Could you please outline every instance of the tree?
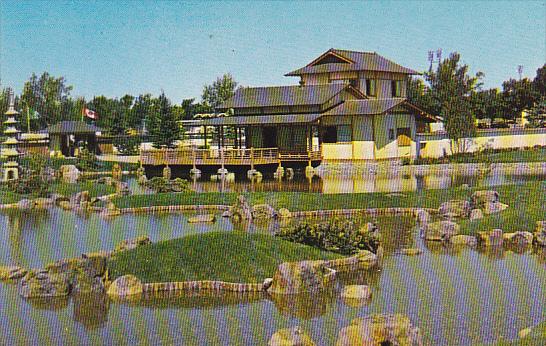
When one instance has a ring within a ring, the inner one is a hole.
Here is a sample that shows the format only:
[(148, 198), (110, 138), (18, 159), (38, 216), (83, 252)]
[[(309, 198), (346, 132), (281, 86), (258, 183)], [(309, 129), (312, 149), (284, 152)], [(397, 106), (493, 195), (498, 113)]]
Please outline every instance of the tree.
[(495, 118), (503, 118), (505, 113), (504, 112), (505, 108), (504, 101), (501, 94), (498, 89), (494, 89), (482, 90), (476, 91), (478, 92), (473, 92), (470, 99), (472, 107), (472, 111), (477, 119), (490, 119), (492, 124)]
[(29, 80), (25, 82), (21, 96), (21, 104), (22, 108), (28, 108), (39, 113), (39, 118), (31, 122), (31, 129), (40, 129), (63, 120), (69, 120), (73, 113), (73, 109), (70, 104), (71, 103), (70, 94), (72, 86), (67, 85), (64, 77), (57, 78), (45, 72), (39, 77), (33, 73)]
[(536, 89), (534, 84), (530, 79), (525, 78), (520, 80), (511, 79), (507, 81), (503, 82), (503, 91), (502, 95), (505, 108), (506, 116), (514, 120), (521, 115), (522, 111), (533, 107), (539, 100), (540, 96)]
[(173, 143), (181, 137), (181, 129), (177, 119), (174, 113), (170, 102), (163, 92), (156, 101), (155, 104), (154, 110), (148, 120), (147, 127), (152, 140), (153, 146), (157, 148), (165, 147), (172, 148), (176, 145)]
[(236, 90), (238, 83), (234, 79), (231, 74), (228, 73), (218, 78), (210, 85), (205, 85), (203, 89), (202, 99), (204, 104), (208, 105), (214, 109), (218, 108), (221, 104), (233, 96)]
[(474, 76), (470, 76), (468, 71), (469, 69), (468, 65), (460, 65), (460, 55), (455, 52), (449, 55), (449, 57), (440, 62), (436, 70), (425, 73), (425, 79), (429, 85), (429, 91), (431, 99), (431, 108), (439, 111), (438, 113), (443, 119), (444, 126), (447, 133), (452, 142), (452, 152), (464, 152), (467, 148), (466, 138), (475, 136), (474, 116), (472, 113), (471, 95), (481, 87), (481, 79), (484, 73), (478, 72)]

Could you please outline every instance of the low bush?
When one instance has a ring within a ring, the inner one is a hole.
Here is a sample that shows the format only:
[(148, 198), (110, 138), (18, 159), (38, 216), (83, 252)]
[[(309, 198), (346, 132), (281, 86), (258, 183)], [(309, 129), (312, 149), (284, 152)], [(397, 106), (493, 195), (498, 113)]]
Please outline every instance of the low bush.
[(375, 253), (380, 243), (378, 234), (367, 227), (359, 229), (353, 221), (335, 219), (330, 221), (313, 224), (306, 222), (302, 222), (292, 226), (282, 228), (276, 235), (284, 239), (294, 242), (313, 246), (325, 250), (348, 255), (356, 253), (360, 250), (368, 250)]
[(145, 186), (150, 189), (157, 193), (178, 192), (186, 192), (190, 191), (189, 182), (184, 179), (177, 178), (173, 180), (169, 180), (162, 177), (154, 177), (146, 182)]

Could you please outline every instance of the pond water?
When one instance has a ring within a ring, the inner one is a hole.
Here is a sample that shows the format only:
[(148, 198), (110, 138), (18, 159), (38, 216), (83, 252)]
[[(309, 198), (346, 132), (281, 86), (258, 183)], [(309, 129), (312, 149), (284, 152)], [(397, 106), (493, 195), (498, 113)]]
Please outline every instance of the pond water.
[[(183, 177), (191, 182), (192, 189), (199, 192), (265, 192), (274, 191), (313, 192), (329, 194), (342, 193), (396, 192), (421, 191), (427, 189), (441, 189), (460, 186), (464, 184), (471, 186), (489, 187), (510, 184), (516, 184), (528, 181), (546, 180), (546, 175), (512, 175), (498, 173), (490, 175), (475, 176), (452, 174), (432, 174), (420, 175), (410, 174), (388, 175), (380, 174), (372, 176), (338, 176), (314, 177), (310, 180), (301, 175), (297, 175), (291, 180), (278, 180), (266, 175), (261, 183), (252, 183), (244, 176), (237, 176), (236, 181), (232, 183), (224, 182), (210, 182), (210, 176), (204, 176), (194, 181), (188, 177)], [(148, 193), (145, 189), (139, 186), (133, 178), (128, 179), (134, 193)]]
[[(334, 345), (340, 330), (354, 318), (373, 313), (405, 313), (423, 331), (425, 344), (464, 345), (494, 341), (501, 337), (512, 339), (516, 337), (518, 330), (546, 319), (546, 254), (526, 251), (518, 253), (508, 251), (487, 253), (469, 249), (447, 249), (438, 244), (425, 244), (414, 229), (414, 221), (408, 218), (383, 218), (376, 220), (382, 232), (386, 255), (381, 269), (356, 273), (343, 277), (340, 283), (362, 283), (372, 286), (373, 298), (366, 306), (348, 306), (333, 292), (317, 296), (282, 299), (253, 295), (224, 294), (220, 296), (195, 295), (150, 298), (131, 304), (114, 303), (102, 295), (79, 296), (66, 299), (26, 300), (18, 296), (16, 284), (0, 283), (0, 344), (97, 344), (264, 345), (277, 329), (300, 325), (320, 345)], [(15, 264), (27, 267), (41, 267), (52, 260), (79, 255), (83, 252), (112, 249), (121, 240), (147, 234), (154, 241), (176, 238), (187, 234), (214, 231), (273, 232), (279, 224), (235, 225), (223, 218), (210, 225), (192, 225), (187, 223), (188, 214), (142, 215), (127, 215), (105, 220), (96, 214), (84, 215), (54, 209), (38, 213), (0, 213), (0, 264)], [(411, 257), (399, 255), (399, 248), (418, 247), (425, 252), (419, 256)]]

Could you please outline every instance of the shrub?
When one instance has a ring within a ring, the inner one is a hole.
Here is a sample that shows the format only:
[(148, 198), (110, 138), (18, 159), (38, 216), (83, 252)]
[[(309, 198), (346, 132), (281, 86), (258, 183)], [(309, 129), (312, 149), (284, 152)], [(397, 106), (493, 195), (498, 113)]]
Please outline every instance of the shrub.
[(154, 177), (146, 182), (145, 186), (150, 189), (157, 193), (176, 192), (186, 192), (190, 191), (189, 185), (188, 181), (183, 179), (177, 178), (173, 180), (169, 180), (162, 177)]
[(281, 229), (276, 235), (286, 240), (316, 247), (322, 249), (347, 255), (353, 254), (361, 250), (368, 250), (375, 253), (380, 243), (378, 234), (367, 227), (358, 229), (354, 222), (347, 220), (340, 220), (334, 219), (328, 222), (322, 222), (315, 224), (303, 222)]

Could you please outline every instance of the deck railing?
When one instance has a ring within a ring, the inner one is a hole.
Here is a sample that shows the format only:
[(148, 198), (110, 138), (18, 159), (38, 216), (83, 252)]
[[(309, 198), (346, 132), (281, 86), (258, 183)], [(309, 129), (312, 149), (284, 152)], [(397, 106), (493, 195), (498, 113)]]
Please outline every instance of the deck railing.
[(184, 148), (182, 149), (157, 149), (141, 150), (141, 161), (143, 165), (237, 165), (258, 165), (278, 163), (280, 161), (305, 161), (309, 160), (316, 161), (321, 159), (321, 154), (320, 150), (316, 150), (305, 152), (279, 152), (279, 148), (221, 149), (198, 149)]

